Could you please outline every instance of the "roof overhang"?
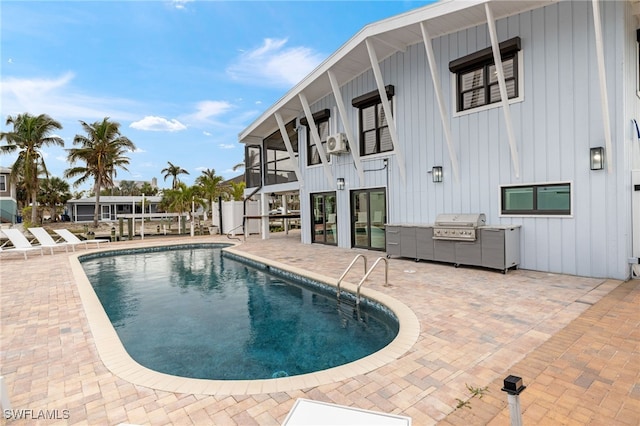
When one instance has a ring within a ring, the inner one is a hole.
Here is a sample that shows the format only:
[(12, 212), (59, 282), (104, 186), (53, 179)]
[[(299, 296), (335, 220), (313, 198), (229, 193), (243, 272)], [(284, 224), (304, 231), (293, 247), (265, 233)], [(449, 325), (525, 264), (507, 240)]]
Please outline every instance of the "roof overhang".
[(373, 42), (379, 59), (382, 60), (400, 51), (405, 51), (407, 47), (423, 41), (420, 24), (425, 23), (432, 39), (487, 23), (485, 3), (489, 3), (495, 19), (500, 19), (558, 2), (560, 0), (443, 0), (436, 3), (367, 25), (336, 51), (239, 134), (239, 141), (243, 143), (257, 143), (278, 129), (275, 113), (279, 113), (283, 120), (287, 122), (297, 117), (303, 109), (298, 95), (303, 92), (310, 105), (332, 93), (331, 85), (326, 72), (331, 71), (341, 87), (343, 85), (372, 68), (366, 44), (367, 39)]

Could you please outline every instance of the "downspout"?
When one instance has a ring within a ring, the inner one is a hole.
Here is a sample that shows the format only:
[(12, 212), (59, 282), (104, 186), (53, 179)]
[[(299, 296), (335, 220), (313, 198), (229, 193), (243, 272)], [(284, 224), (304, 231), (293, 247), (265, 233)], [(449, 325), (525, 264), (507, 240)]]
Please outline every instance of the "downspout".
[(222, 206), (221, 201), (222, 203), (222, 198), (220, 195), (218, 198), (219, 220), (219, 225), (220, 233), (223, 234), (223, 225), (222, 210)]

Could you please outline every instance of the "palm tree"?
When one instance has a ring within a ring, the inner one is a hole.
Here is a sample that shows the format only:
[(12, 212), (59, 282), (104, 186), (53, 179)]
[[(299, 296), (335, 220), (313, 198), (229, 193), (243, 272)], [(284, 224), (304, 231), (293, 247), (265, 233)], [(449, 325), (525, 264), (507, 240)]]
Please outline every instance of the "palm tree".
[(211, 216), (212, 224), (213, 226), (213, 202), (220, 196), (227, 193), (227, 187), (223, 185), (223, 178), (220, 176), (216, 176), (214, 169), (207, 169), (201, 172), (203, 174), (196, 179), (196, 184), (200, 186), (202, 195), (206, 198)]
[(141, 186), (139, 190), (140, 193), (150, 196), (154, 196), (158, 193), (158, 189), (153, 187), (150, 183), (146, 182), (144, 182)]
[(164, 191), (162, 199), (160, 203), (160, 208), (168, 212), (174, 212), (182, 214), (191, 211), (193, 202), (195, 206), (204, 206), (204, 201), (200, 195), (200, 188), (196, 186), (187, 187), (187, 185), (183, 183), (178, 183), (176, 189), (173, 189)]
[(62, 138), (50, 134), (56, 129), (62, 129), (62, 125), (45, 114), (35, 116), (25, 113), (14, 117), (9, 116), (6, 121), (6, 125), (13, 125), (13, 131), (0, 133), (0, 140), (6, 140), (7, 144), (0, 146), (0, 153), (5, 154), (19, 151), (18, 156), (11, 169), (10, 181), (18, 183), (18, 176), (22, 178), (25, 190), (33, 207), (31, 213), (31, 222), (36, 224), (37, 216), (37, 207), (38, 181), (40, 171), (48, 173), (41, 151), (42, 147), (52, 145), (65, 146)]
[(52, 177), (42, 181), (40, 188), (38, 200), (41, 204), (49, 209), (49, 213), (52, 221), (57, 221), (58, 215), (58, 208), (60, 208), (72, 197), (69, 184), (65, 181), (57, 177)]
[(231, 181), (230, 184), (231, 188), (228, 190), (229, 194), (233, 199), (235, 201), (242, 201), (244, 198), (244, 191), (246, 187), (246, 183), (244, 181), (242, 182), (235, 182)]
[(178, 178), (178, 174), (188, 174), (190, 173), (186, 170), (169, 162), (167, 167), (161, 170), (161, 173), (164, 173), (164, 178), (165, 182), (169, 176), (173, 176), (172, 185), (172, 189), (176, 190), (180, 181)]
[(80, 122), (87, 135), (75, 135), (73, 145), (80, 145), (80, 148), (72, 148), (68, 150), (68, 161), (73, 165), (78, 161), (84, 162), (85, 166), (78, 166), (67, 169), (63, 175), (68, 178), (80, 176), (74, 183), (74, 186), (78, 186), (90, 178), (94, 178), (94, 187), (93, 191), (96, 197), (93, 226), (97, 227), (98, 223), (100, 192), (103, 187), (107, 189), (112, 187), (117, 168), (128, 170), (125, 166), (129, 164), (129, 158), (124, 155), (129, 151), (135, 151), (135, 144), (119, 132), (120, 123), (110, 121), (108, 117), (91, 125), (81, 120)]

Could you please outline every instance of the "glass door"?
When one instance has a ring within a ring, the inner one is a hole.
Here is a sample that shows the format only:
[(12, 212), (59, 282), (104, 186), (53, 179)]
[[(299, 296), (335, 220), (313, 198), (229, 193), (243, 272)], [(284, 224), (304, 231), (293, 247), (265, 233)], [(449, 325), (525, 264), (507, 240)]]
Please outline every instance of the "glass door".
[(322, 243), (332, 245), (337, 245), (337, 214), (336, 197), (335, 193), (311, 194), (311, 203), (313, 211), (312, 218), (312, 242), (317, 243)]
[(106, 221), (111, 220), (110, 213), (110, 205), (102, 205), (101, 208), (101, 220)]
[(351, 191), (352, 247), (364, 248), (378, 250), (385, 250), (386, 197), (386, 192), (384, 188), (360, 190)]

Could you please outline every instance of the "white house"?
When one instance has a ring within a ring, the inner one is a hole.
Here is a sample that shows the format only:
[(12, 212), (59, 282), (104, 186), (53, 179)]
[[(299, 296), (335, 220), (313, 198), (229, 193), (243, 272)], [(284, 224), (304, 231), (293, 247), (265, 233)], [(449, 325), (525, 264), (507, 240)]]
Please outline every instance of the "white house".
[(303, 243), (320, 243), (385, 251), (388, 224), (432, 225), (440, 214), (485, 213), (487, 225), (518, 227), (519, 263), (520, 268), (586, 276), (624, 279), (640, 274), (640, 144), (639, 21), (639, 1), (468, 1), (443, 1), (366, 26), (238, 135), (246, 149), (247, 195), (257, 191), (262, 197), (262, 213), (267, 214), (269, 195), (299, 191)]

